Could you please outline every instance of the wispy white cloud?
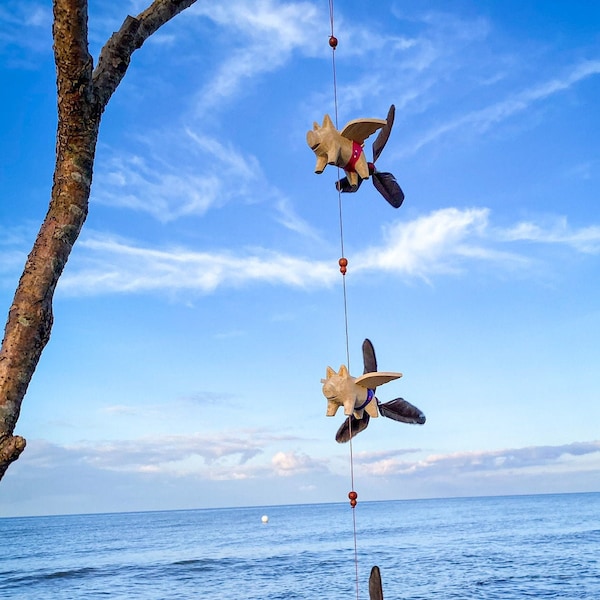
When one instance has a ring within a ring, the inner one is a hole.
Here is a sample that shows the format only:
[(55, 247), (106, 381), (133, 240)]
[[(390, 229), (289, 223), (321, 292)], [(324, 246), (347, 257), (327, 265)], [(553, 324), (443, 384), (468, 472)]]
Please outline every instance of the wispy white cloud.
[(407, 274), (428, 280), (433, 275), (442, 273), (455, 274), (463, 270), (466, 261), (476, 259), (484, 262), (523, 263), (528, 259), (506, 250), (494, 248), (490, 238), (489, 209), (476, 208), (460, 210), (455, 208), (449, 208), (436, 211), (409, 222), (397, 222), (384, 228), (383, 245), (370, 247), (356, 259), (354, 268), (361, 271), (380, 270)]
[(209, 108), (217, 107), (226, 99), (238, 93), (245, 82), (260, 74), (278, 69), (289, 60), (290, 56), (297, 50), (309, 55), (315, 52), (315, 41), (314, 32), (318, 25), (318, 18), (325, 16), (319, 14), (314, 4), (307, 2), (290, 2), (282, 3), (271, 0), (255, 0), (248, 2), (238, 0), (218, 5), (200, 2), (191, 9), (191, 14), (208, 18), (230, 32), (229, 39), (234, 41), (233, 48), (226, 58), (218, 67), (215, 74), (198, 95), (198, 111), (202, 113)]
[[(383, 111), (393, 102), (399, 111), (407, 111), (407, 115), (422, 113), (428, 106), (438, 103), (441, 96), (446, 95), (454, 80), (453, 73), (467, 69), (475, 69), (481, 54), (473, 50), (486, 43), (492, 25), (484, 18), (461, 18), (454, 14), (430, 11), (411, 15), (409, 19), (400, 8), (391, 8), (397, 19), (408, 23), (408, 27), (388, 28), (385, 23), (352, 19), (352, 15), (343, 15), (338, 27), (343, 34), (340, 38), (340, 51), (352, 67), (345, 70), (338, 82), (338, 101), (341, 114), (348, 118), (356, 118), (356, 112), (369, 112), (364, 116), (374, 116)], [(403, 35), (398, 35), (398, 29), (408, 31)], [(470, 57), (470, 62), (466, 66), (466, 57)], [(496, 55), (496, 65), (500, 62)]]
[(256, 157), (235, 147), (231, 144), (186, 127), (177, 134), (156, 132), (145, 136), (140, 142), (142, 147), (138, 154), (127, 154), (104, 147), (101, 151), (109, 156), (98, 159), (92, 198), (94, 202), (148, 214), (164, 224), (183, 218), (203, 216), (207, 211), (220, 208), (229, 203), (264, 203), (271, 209), (274, 220), (287, 229), (312, 240), (319, 240), (319, 232), (296, 212), (290, 199), (269, 183)]
[(259, 432), (254, 431), (229, 435), (216, 435), (210, 436), (199, 434), (161, 436), (159, 442), (152, 438), (137, 440), (122, 440), (100, 443), (88, 443), (69, 446), (69, 450), (82, 455), (86, 463), (110, 470), (126, 470), (137, 471), (144, 467), (165, 468), (183, 463), (192, 457), (200, 457), (204, 463), (210, 465), (217, 461), (232, 459), (237, 463), (242, 464), (261, 453), (266, 443), (272, 442), (272, 439)]
[(169, 172), (164, 170), (159, 174), (155, 165), (142, 156), (114, 156), (100, 168), (103, 178), (101, 189), (93, 195), (93, 200), (107, 205), (127, 208), (137, 211), (149, 213), (158, 220), (166, 222), (185, 216), (204, 214), (210, 207), (222, 200), (220, 179), (211, 175), (201, 176), (196, 173), (182, 170)]
[(216, 463), (233, 464), (244, 464), (256, 456), (264, 452), (265, 448), (277, 441), (285, 440), (284, 436), (274, 436), (266, 432), (256, 430), (240, 431), (217, 434), (194, 434), (161, 436), (132, 440), (119, 440), (108, 442), (91, 442), (69, 445), (68, 450), (82, 457), (83, 461), (91, 465), (110, 470), (125, 470), (138, 471), (141, 467), (152, 465), (157, 468), (171, 469), (175, 465), (182, 464), (192, 457), (199, 457), (204, 465), (212, 465)]
[(587, 60), (574, 65), (560, 77), (554, 77), (517, 92), (512, 91), (508, 97), (501, 101), (463, 115), (432, 128), (412, 144), (407, 146), (403, 152), (404, 155), (415, 153), (423, 147), (455, 131), (460, 130), (479, 135), (484, 133), (494, 126), (517, 114), (525, 112), (534, 104), (540, 102), (568, 89), (589, 78), (600, 74), (600, 60)]
[[(159, 249), (144, 247), (110, 237), (87, 236), (78, 243), (83, 252), (66, 271), (59, 283), (61, 292), (72, 295), (193, 291), (206, 294), (223, 287), (237, 287), (265, 283), (309, 289), (331, 286), (337, 279), (337, 271), (330, 260), (313, 260), (264, 249), (225, 251), (198, 251), (181, 248)], [(383, 243), (358, 252), (352, 263), (357, 274), (384, 272), (428, 280), (437, 275), (459, 275), (475, 264), (493, 264), (506, 270), (517, 269), (524, 272), (542, 259), (530, 246), (551, 244), (587, 254), (600, 252), (600, 227), (571, 228), (563, 218), (548, 228), (530, 223), (520, 223), (504, 229), (491, 226), (489, 209), (474, 208), (461, 210), (453, 208), (439, 210), (411, 221), (399, 221), (386, 227), (383, 233)], [(531, 242), (524, 248), (522, 241)]]
[[(347, 67), (339, 81), (340, 114), (349, 116), (359, 110), (386, 107), (392, 99), (400, 109), (410, 103), (413, 110), (421, 111), (426, 103), (426, 92), (439, 81), (451, 79), (451, 72), (464, 67), (465, 49), (484, 43), (491, 30), (490, 24), (486, 18), (461, 18), (450, 13), (432, 12), (422, 14), (410, 23), (409, 34), (399, 35), (398, 31), (375, 19), (356, 19), (352, 13), (346, 13), (341, 6), (336, 13), (336, 31), (340, 39), (339, 54), (343, 53)], [(190, 9), (188, 14), (210, 20), (218, 25), (229, 43), (229, 50), (199, 93), (197, 102), (199, 114), (205, 114), (205, 110), (218, 108), (226, 100), (240, 94), (249, 82), (260, 80), (257, 76), (280, 69), (297, 53), (330, 61), (329, 49), (326, 44), (329, 33), (329, 18), (325, 8), (310, 2), (293, 2), (277, 3), (272, 0), (254, 0), (250, 2), (237, 1), (217, 6), (199, 2)], [(321, 111), (323, 91), (313, 88), (310, 93), (320, 98), (319, 102), (307, 100)], [(323, 71), (329, 74), (329, 64), (323, 64)], [(406, 18), (401, 14), (396, 14), (399, 19)]]
[(543, 446), (475, 452), (460, 452), (438, 455), (432, 455), (422, 460), (408, 461), (390, 454), (383, 457), (377, 454), (370, 455), (366, 453), (357, 456), (357, 466), (376, 476), (426, 475), (431, 476), (440, 475), (449, 476), (474, 472), (488, 472), (509, 471), (556, 465), (564, 458), (570, 456), (576, 457), (600, 453), (600, 441), (576, 442), (570, 444), (555, 446)]
[(191, 128), (186, 128), (185, 132), (190, 139), (194, 142), (198, 151), (210, 157), (209, 163), (214, 171), (216, 163), (218, 170), (227, 169), (225, 175), (235, 174), (237, 180), (243, 183), (246, 181), (255, 181), (262, 178), (262, 172), (257, 158), (251, 155), (242, 153), (229, 144), (229, 146), (216, 139), (194, 132)]
[(576, 230), (570, 229), (566, 217), (561, 217), (546, 227), (530, 222), (522, 222), (502, 232), (502, 237), (508, 241), (526, 241), (547, 244), (558, 244), (570, 246), (580, 252), (588, 254), (598, 254), (600, 250), (600, 226), (593, 225)]
[(305, 220), (298, 215), (289, 199), (282, 197), (276, 202), (275, 207), (277, 212), (275, 219), (286, 228), (308, 238), (315, 240), (319, 240), (321, 235)]
[(92, 199), (106, 205), (122, 207), (148, 213), (161, 222), (169, 222), (183, 217), (200, 216), (213, 207), (218, 207), (234, 199), (238, 202), (259, 197), (269, 197), (269, 193), (262, 181), (260, 164), (254, 156), (246, 154), (216, 139), (207, 137), (187, 128), (182, 136), (159, 132), (146, 136), (141, 142), (145, 154), (127, 154), (106, 148), (100, 150), (109, 156), (98, 160)]
[(92, 251), (92, 261), (84, 268), (65, 273), (60, 282), (60, 290), (69, 294), (92, 294), (112, 292), (145, 292), (167, 290), (174, 292), (185, 290), (195, 290), (201, 293), (209, 293), (221, 287), (236, 287), (260, 282), (282, 284), (300, 288), (312, 288), (333, 285), (336, 269), (324, 261), (312, 261), (265, 250), (258, 250), (241, 256), (230, 252), (199, 252), (182, 249), (160, 250), (138, 247), (114, 239), (88, 238), (79, 243), (85, 250)]

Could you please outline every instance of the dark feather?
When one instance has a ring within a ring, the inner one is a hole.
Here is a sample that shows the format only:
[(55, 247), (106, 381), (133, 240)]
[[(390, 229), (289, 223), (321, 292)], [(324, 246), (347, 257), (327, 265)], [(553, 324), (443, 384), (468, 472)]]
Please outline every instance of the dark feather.
[(395, 106), (391, 105), (386, 118), (387, 122), (382, 128), (379, 133), (373, 144), (373, 163), (375, 163), (380, 155), (388, 140), (393, 126), (395, 114)]
[(369, 596), (370, 600), (383, 600), (383, 596), (381, 576), (379, 568), (376, 566), (374, 566), (371, 571), (369, 581)]
[(416, 424), (424, 424), (426, 420), (424, 413), (418, 408), (401, 398), (397, 398), (385, 403), (378, 403), (379, 410), (381, 415), (403, 423)]
[(359, 188), (363, 180), (359, 176), (357, 185), (351, 185), (347, 177), (345, 177), (340, 180), (336, 182), (336, 189), (344, 193), (351, 193), (356, 192)]
[(404, 194), (394, 176), (390, 173), (376, 171), (372, 177), (374, 186), (388, 202), (391, 205), (395, 208), (399, 208), (402, 204), (404, 200)]
[(370, 418), (368, 413), (364, 412), (362, 419), (357, 419), (353, 414), (346, 418), (338, 430), (336, 434), (335, 438), (338, 443), (345, 443), (362, 431), (367, 428)]
[(363, 374), (369, 373), (377, 371), (377, 364), (376, 357), (373, 345), (369, 339), (365, 339), (362, 346), (363, 358), (364, 369)]

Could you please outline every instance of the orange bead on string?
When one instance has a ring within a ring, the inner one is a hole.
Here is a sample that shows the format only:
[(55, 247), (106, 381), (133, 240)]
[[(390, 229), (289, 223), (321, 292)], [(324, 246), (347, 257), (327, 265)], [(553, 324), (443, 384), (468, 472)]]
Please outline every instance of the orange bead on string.
[(358, 495), (357, 492), (353, 491), (351, 491), (348, 493), (348, 497), (350, 500), (350, 504), (353, 509), (355, 507), (357, 503), (357, 499)]
[(343, 258), (340, 258), (338, 262), (340, 267), (340, 272), (344, 275), (346, 274), (347, 270), (348, 261), (346, 258), (342, 257)]
[(338, 43), (338, 41), (336, 37), (332, 35), (331, 35), (329, 39), (329, 44), (332, 49), (334, 49), (337, 47)]

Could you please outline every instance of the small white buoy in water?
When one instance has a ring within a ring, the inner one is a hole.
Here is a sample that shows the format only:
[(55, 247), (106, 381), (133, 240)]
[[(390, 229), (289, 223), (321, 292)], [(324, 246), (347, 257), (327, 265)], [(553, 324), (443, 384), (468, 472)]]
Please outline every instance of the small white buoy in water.
[(261, 518), (262, 523), (263, 523), (267, 524), (269, 519), (267, 515), (263, 515)]

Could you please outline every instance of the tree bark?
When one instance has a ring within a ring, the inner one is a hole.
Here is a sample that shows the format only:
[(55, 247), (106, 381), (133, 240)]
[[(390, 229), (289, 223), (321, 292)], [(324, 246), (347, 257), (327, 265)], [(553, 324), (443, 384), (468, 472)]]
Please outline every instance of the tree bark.
[(169, 20), (193, 4), (197, 0), (156, 0), (136, 17), (128, 16), (119, 31), (114, 33), (102, 49), (96, 70), (89, 52), (87, 27), (88, 11), (87, 0), (54, 0), (53, 40), (57, 79), (58, 121), (55, 170), (49, 208), (27, 260), (10, 308), (0, 355), (0, 481), (11, 463), (18, 459), (26, 444), (25, 439), (14, 433), (24, 397), (43, 350), (50, 337), (53, 321), (52, 306), (54, 291), (87, 216), (95, 153), (101, 117), (110, 98), (126, 73), (133, 52), (142, 46), (145, 40)]

